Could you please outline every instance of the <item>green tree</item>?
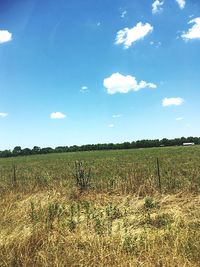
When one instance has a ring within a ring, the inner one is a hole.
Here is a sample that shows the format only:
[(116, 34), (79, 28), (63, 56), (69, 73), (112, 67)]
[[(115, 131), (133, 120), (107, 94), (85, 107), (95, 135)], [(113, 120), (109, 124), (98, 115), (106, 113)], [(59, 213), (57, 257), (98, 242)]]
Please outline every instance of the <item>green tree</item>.
[(22, 150), (21, 147), (22, 146), (17, 146), (13, 149), (12, 154), (15, 156), (21, 155)]

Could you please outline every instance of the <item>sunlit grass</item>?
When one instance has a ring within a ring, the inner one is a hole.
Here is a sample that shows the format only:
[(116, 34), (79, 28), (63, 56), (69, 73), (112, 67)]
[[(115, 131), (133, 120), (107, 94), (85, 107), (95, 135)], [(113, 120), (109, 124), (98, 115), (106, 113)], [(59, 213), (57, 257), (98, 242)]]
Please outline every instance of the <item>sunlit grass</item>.
[[(200, 266), (200, 198), (199, 194), (200, 184), (200, 146), (188, 148), (167, 148), (98, 152), (89, 152), (45, 155), (4, 159), (0, 159), (0, 214), (0, 266)], [(86, 175), (91, 168), (90, 182), (83, 191), (76, 182), (76, 173), (75, 164), (77, 160), (82, 161)], [(161, 181), (161, 193), (158, 183), (157, 166), (155, 161), (159, 157)], [(12, 180), (15, 174), (16, 181)]]

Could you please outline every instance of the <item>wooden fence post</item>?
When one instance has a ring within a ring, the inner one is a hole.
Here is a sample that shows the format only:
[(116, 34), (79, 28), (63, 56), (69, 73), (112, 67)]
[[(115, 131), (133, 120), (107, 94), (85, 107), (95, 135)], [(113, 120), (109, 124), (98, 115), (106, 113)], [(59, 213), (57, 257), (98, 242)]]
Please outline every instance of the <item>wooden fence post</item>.
[(16, 186), (17, 182), (16, 170), (16, 166), (14, 164), (13, 167), (13, 185)]
[(162, 190), (161, 182), (160, 169), (159, 158), (157, 158), (157, 168), (158, 182), (160, 193)]

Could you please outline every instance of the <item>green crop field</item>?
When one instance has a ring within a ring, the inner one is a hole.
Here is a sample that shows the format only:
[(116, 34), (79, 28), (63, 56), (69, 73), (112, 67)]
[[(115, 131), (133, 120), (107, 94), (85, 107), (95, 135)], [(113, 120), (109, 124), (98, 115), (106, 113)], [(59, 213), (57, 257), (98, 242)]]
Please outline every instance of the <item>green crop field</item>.
[(191, 147), (170, 147), (142, 149), (83, 152), (52, 154), (0, 159), (0, 266), (200, 266), (200, 145)]

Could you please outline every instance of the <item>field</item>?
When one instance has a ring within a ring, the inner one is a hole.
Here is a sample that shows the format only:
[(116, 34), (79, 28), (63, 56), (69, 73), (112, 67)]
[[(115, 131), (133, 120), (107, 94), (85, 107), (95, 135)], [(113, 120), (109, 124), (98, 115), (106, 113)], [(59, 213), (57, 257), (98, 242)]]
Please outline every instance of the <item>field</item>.
[(64, 153), (0, 159), (0, 266), (122, 266), (200, 266), (200, 146), (180, 147), (145, 149), (87, 152)]

